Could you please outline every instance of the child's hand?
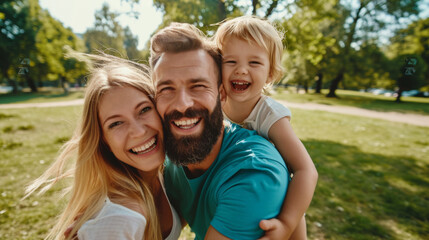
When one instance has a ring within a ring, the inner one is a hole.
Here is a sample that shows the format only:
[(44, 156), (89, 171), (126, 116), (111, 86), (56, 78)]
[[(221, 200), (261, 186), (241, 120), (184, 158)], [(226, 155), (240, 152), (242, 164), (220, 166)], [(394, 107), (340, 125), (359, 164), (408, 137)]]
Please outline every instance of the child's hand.
[(257, 239), (260, 240), (288, 240), (292, 233), (288, 227), (282, 222), (279, 220), (275, 218), (272, 219), (266, 220), (261, 220), (259, 224), (260, 228), (265, 231), (265, 235), (261, 238)]

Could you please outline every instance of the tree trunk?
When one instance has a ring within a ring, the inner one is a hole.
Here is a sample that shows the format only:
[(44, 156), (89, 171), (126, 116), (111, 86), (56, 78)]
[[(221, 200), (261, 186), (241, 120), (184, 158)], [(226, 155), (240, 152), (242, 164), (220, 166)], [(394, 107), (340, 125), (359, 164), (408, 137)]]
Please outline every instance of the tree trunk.
[(61, 77), (60, 79), (62, 89), (63, 87), (64, 93), (64, 94), (68, 95), (69, 91), (69, 88), (68, 83), (65, 77)]
[(357, 23), (360, 18), (360, 14), (361, 10), (365, 7), (367, 3), (363, 3), (361, 0), (361, 4), (354, 17), (353, 16), (353, 21), (350, 28), (350, 31), (347, 36), (347, 40), (345, 45), (344, 48), (344, 53), (339, 72), (338, 71), (337, 75), (331, 84), (329, 93), (328, 93), (327, 97), (337, 97), (335, 93), (336, 89), (337, 89), (339, 84), (343, 79), (343, 78), (345, 71), (345, 67), (348, 62), (348, 57), (351, 45), (353, 41), (354, 36), (356, 29)]
[(401, 87), (400, 87), (398, 91), (398, 94), (396, 98), (395, 102), (400, 103), (401, 102), (401, 98), (403, 90)]
[(345, 70), (346, 69), (342, 68), (337, 75), (337, 76), (332, 82), (330, 86), (329, 93), (325, 96), (336, 98), (337, 96), (335, 92), (338, 87), (338, 86), (340, 82), (343, 78), (343, 75)]
[(31, 92), (35, 93), (33, 92), (38, 92), (36, 85), (34, 81), (30, 76), (26, 75), (25, 78), (28, 86), (30, 87), (31, 91)]
[(218, 1), (218, 6), (219, 20), (221, 21), (225, 19), (226, 17), (226, 10), (224, 1)]
[(258, 0), (252, 0), (252, 15), (256, 15), (257, 6), (259, 2)]
[(268, 18), (274, 11), (278, 4), (278, 0), (273, 0), (266, 12), (265, 14), (265, 18)]
[(318, 79), (316, 81), (316, 86), (315, 93), (321, 94), (319, 93), (321, 93), (322, 85), (323, 77), (323, 73), (318, 73), (317, 76)]

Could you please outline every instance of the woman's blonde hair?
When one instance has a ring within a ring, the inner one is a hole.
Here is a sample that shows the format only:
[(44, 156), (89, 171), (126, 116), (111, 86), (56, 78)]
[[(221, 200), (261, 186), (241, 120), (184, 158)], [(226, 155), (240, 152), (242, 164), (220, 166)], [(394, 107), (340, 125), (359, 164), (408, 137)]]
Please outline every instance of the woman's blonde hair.
[[(44, 192), (59, 180), (67, 177), (74, 176), (74, 181), (70, 190), (71, 194), (70, 199), (65, 209), (60, 216), (56, 224), (47, 237), (47, 239), (70, 239), (82, 225), (102, 208), (106, 198), (115, 199), (132, 198), (137, 200), (146, 214), (147, 223), (143, 239), (162, 239), (161, 232), (154, 201), (149, 186), (143, 182), (138, 170), (118, 160), (109, 149), (102, 137), (102, 130), (100, 126), (98, 112), (100, 100), (106, 92), (115, 87), (133, 87), (145, 93), (153, 102), (154, 90), (147, 67), (127, 60), (107, 55), (92, 55), (80, 54), (90, 58), (93, 65), (89, 82), (86, 89), (81, 121), (73, 136), (62, 148), (58, 157), (42, 176), (35, 180), (27, 189), (27, 196), (44, 185), (40, 192)], [(73, 224), (73, 228), (67, 238), (64, 235), (65, 231)], [(67, 167), (73, 158), (75, 162), (73, 167)]]
[(222, 52), (226, 42), (229, 38), (234, 37), (247, 41), (250, 44), (256, 44), (266, 50), (268, 54), (270, 63), (270, 75), (272, 80), (269, 84), (275, 83), (281, 79), (283, 72), (283, 68), (281, 64), (281, 60), (283, 53), (283, 43), (282, 45), (283, 34), (275, 28), (273, 24), (266, 20), (253, 16), (242, 16), (235, 18), (226, 20), (221, 23), (214, 36), (214, 40), (216, 44)]

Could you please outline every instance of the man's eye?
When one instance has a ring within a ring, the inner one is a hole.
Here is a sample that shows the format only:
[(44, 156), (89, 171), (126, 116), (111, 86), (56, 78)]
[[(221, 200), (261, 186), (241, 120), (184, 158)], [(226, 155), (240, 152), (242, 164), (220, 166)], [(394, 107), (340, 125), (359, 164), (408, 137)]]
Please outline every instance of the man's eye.
[(163, 93), (164, 92), (173, 90), (173, 88), (171, 87), (164, 87), (160, 89), (159, 88), (158, 93)]
[(191, 88), (205, 88), (205, 85), (197, 84), (199, 85), (195, 85)]
[(115, 121), (117, 122), (114, 122), (108, 125), (108, 129), (111, 129), (117, 126), (118, 126), (124, 122), (119, 121)]

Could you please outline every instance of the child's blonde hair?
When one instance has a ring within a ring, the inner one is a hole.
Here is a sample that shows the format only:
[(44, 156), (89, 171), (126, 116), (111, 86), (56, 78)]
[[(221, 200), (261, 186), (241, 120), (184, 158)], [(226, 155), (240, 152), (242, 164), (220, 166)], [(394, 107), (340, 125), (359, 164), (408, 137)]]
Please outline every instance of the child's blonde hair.
[(283, 68), (281, 64), (281, 60), (283, 52), (283, 46), (282, 41), (283, 37), (283, 33), (276, 29), (274, 25), (268, 21), (255, 16), (243, 16), (227, 20), (221, 23), (214, 37), (215, 42), (222, 52), (225, 43), (229, 38), (234, 37), (247, 41), (250, 44), (256, 44), (266, 50), (268, 54), (270, 63), (270, 73), (271, 81), (266, 84), (271, 84), (279, 81), (283, 74)]

